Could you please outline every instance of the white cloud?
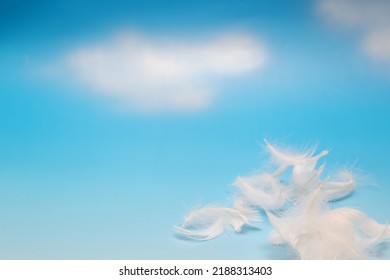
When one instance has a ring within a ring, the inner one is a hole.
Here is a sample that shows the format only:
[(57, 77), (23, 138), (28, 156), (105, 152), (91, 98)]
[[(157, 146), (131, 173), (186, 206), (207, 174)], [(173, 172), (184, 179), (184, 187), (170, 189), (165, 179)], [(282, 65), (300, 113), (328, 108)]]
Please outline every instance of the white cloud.
[(359, 30), (363, 34), (362, 43), (363, 48), (367, 54), (381, 61), (390, 62), (390, 1), (386, 0), (321, 0), (319, 6), (322, 13), (330, 20), (346, 27)]
[(66, 58), (66, 65), (71, 70), (71, 74), (81, 82), (92, 88), (97, 93), (111, 97), (126, 105), (140, 110), (157, 111), (197, 110), (208, 107), (217, 93), (217, 87), (230, 78), (254, 71), (263, 66), (266, 57), (264, 48), (253, 36), (238, 34), (227, 35), (203, 41), (199, 40), (191, 41), (175, 39), (149, 37), (132, 34), (128, 34), (103, 43), (74, 50), (69, 53)]
[(390, 62), (390, 27), (389, 29), (377, 31), (370, 34), (366, 38), (364, 47), (371, 55), (379, 59), (381, 59), (385, 61)]

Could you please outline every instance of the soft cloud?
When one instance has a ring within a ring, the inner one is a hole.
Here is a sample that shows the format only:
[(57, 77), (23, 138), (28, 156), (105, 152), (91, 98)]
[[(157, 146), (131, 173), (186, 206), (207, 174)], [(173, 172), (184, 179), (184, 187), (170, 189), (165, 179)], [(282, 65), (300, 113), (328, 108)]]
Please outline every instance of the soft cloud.
[(382, 61), (390, 62), (390, 1), (378, 0), (321, 0), (319, 6), (322, 13), (329, 19), (344, 26), (359, 30), (363, 33), (362, 46), (366, 53), (371, 56)]
[(266, 57), (264, 48), (253, 36), (238, 34), (227, 35), (203, 41), (199, 40), (192, 41), (175, 39), (146, 37), (141, 35), (128, 34), (106, 42), (71, 51), (66, 58), (66, 64), (73, 76), (86, 85), (92, 88), (97, 93), (117, 99), (121, 103), (136, 109), (151, 111), (157, 111), (198, 110), (209, 106), (215, 96), (222, 81), (255, 71), (263, 65)]
[(377, 31), (370, 34), (367, 37), (365, 41), (365, 49), (373, 56), (379, 59), (385, 60), (386, 61), (390, 63), (390, 27), (389, 25), (389, 29)]

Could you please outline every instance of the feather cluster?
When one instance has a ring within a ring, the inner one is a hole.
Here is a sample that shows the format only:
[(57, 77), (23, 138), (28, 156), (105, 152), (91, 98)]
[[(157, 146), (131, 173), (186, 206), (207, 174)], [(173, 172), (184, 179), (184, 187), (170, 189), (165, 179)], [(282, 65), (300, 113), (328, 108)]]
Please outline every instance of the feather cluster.
[(365, 259), (370, 257), (370, 249), (383, 242), (390, 239), (390, 225), (377, 223), (362, 212), (352, 208), (347, 207), (332, 209), (331, 202), (348, 196), (355, 190), (356, 182), (352, 173), (345, 171), (340, 173), (335, 179), (327, 177), (323, 178), (324, 165), (317, 166), (320, 159), (328, 154), (327, 150), (315, 155), (315, 149), (302, 153), (296, 153), (279, 149), (265, 141), (265, 146), (270, 155), (272, 162), (276, 164), (276, 169), (272, 172), (265, 172), (245, 177), (238, 177), (233, 184), (238, 190), (233, 199), (233, 204), (231, 208), (211, 206), (198, 209), (188, 215), (180, 227), (175, 227), (179, 232), (189, 238), (196, 240), (211, 240), (229, 229), (239, 232), (246, 226), (253, 226), (261, 221), (260, 211), (263, 210), (273, 228), (269, 238), (271, 243), (276, 245), (285, 244), (292, 248), (300, 259)]

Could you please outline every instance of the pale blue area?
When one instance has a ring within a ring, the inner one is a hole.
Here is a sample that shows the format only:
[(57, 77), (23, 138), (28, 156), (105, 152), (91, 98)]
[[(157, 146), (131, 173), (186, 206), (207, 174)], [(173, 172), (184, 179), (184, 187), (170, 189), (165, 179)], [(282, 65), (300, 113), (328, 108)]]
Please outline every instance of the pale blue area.
[[(195, 1), (184, 4), (180, 1), (95, 1), (91, 7), (91, 1), (0, 1), (0, 259), (259, 259), (290, 258), (295, 257), (283, 248), (276, 248), (266, 243), (270, 229), (266, 222), (261, 230), (229, 235), (207, 242), (196, 243), (184, 241), (176, 237), (172, 226), (179, 224), (186, 213), (197, 206), (212, 203), (228, 205), (234, 188), (229, 186), (236, 176), (249, 174), (259, 168), (266, 157), (262, 150), (263, 138), (297, 148), (319, 142), (319, 149), (331, 148), (326, 167), (353, 166), (374, 179), (375, 186), (363, 186), (350, 198), (337, 204), (357, 207), (381, 223), (390, 221), (390, 128), (390, 78), (383, 67), (374, 63), (359, 50), (357, 36), (327, 26), (314, 12), (314, 3), (310, 1), (217, 1)], [(229, 83), (220, 96), (209, 109), (194, 113), (168, 113), (156, 115), (121, 112), (64, 80), (42, 78), (34, 71), (74, 46), (103, 38), (128, 26), (146, 33), (173, 36), (189, 36), (233, 28), (247, 30), (261, 37), (271, 54), (270, 63), (260, 72)], [(390, 246), (382, 252), (381, 258), (390, 259)]]

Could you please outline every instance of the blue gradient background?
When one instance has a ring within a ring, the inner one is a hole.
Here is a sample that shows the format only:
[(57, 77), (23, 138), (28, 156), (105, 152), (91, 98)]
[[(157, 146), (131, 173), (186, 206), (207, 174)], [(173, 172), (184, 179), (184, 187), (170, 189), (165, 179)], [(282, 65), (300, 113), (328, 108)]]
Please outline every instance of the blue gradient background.
[[(370, 178), (375, 184), (361, 186), (353, 196), (336, 204), (357, 207), (381, 223), (389, 222), (390, 216), (390, 76), (385, 66), (374, 63), (358, 49), (356, 35), (330, 27), (315, 12), (315, 1), (191, 1), (101, 1), (93, 1), (4, 1), (0, 1), (0, 259), (282, 259), (294, 257), (285, 247), (274, 247), (267, 243), (270, 226), (265, 222), (261, 230), (238, 234), (232, 233), (208, 242), (195, 243), (182, 240), (175, 235), (172, 225), (179, 225), (186, 213), (197, 206), (212, 203), (228, 205), (233, 188), (229, 186), (236, 176), (249, 174), (258, 168), (267, 156), (262, 152), (263, 138), (297, 147), (319, 143), (319, 149), (332, 149), (326, 160), (329, 170), (339, 166), (352, 166)], [(187, 114), (169, 113), (154, 115), (118, 111), (64, 81), (42, 79), (35, 72), (37, 68), (74, 46), (99, 39), (129, 27), (151, 34), (185, 36), (236, 28), (248, 30), (263, 39), (271, 54), (270, 61), (261, 74), (232, 82), (224, 94), (207, 110)], [(380, 258), (390, 259), (390, 247), (380, 251)]]

